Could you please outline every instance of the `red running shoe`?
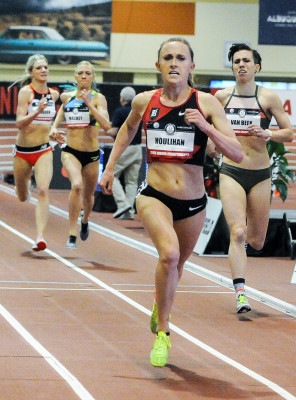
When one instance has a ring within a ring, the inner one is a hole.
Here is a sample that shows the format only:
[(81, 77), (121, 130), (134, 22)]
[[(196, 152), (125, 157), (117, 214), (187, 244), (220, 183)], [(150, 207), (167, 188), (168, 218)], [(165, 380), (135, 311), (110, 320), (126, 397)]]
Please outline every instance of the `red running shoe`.
[(38, 237), (35, 242), (33, 246), (32, 245), (32, 250), (35, 251), (40, 251), (45, 250), (47, 246), (46, 242), (42, 237)]

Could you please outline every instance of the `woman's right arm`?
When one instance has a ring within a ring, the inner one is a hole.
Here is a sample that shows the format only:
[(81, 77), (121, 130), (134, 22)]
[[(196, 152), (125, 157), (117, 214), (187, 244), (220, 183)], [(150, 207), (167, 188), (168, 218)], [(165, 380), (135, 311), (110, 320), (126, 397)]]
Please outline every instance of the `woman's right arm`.
[(28, 127), (32, 122), (47, 106), (47, 101), (45, 97), (42, 97), (40, 101), (39, 108), (27, 115), (28, 110), (28, 106), (31, 100), (32, 96), (32, 91), (28, 87), (24, 87), (20, 89), (18, 96), (18, 102), (16, 116), (16, 125), (19, 130), (22, 130)]

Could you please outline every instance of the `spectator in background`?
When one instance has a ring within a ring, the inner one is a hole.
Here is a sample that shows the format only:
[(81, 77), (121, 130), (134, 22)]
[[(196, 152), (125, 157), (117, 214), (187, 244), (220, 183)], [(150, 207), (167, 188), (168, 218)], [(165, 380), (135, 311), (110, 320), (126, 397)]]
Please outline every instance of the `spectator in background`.
[[(142, 160), (142, 149), (141, 145), (142, 137), (142, 124), (140, 124), (135, 136), (129, 145), (119, 159), (114, 169), (113, 196), (117, 206), (117, 210), (113, 215), (114, 218), (133, 220), (135, 211), (134, 206), (135, 198), (138, 186), (138, 178)], [(120, 93), (120, 102), (121, 106), (115, 110), (112, 120), (112, 128), (107, 131), (107, 134), (111, 136), (115, 139), (120, 128), (131, 111), (131, 103), (136, 94), (135, 90), (132, 87), (128, 86), (122, 89)], [(124, 180), (124, 188), (121, 183), (120, 178), (123, 174)]]

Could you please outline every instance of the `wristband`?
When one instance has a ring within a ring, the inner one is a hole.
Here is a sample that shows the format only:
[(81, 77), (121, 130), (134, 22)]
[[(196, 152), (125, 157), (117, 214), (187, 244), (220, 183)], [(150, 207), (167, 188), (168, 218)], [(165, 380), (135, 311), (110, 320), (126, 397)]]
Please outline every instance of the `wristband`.
[(272, 135), (273, 134), (271, 130), (267, 129), (265, 129), (265, 132), (267, 132), (269, 136), (266, 138), (265, 139), (266, 143), (267, 142), (271, 139)]

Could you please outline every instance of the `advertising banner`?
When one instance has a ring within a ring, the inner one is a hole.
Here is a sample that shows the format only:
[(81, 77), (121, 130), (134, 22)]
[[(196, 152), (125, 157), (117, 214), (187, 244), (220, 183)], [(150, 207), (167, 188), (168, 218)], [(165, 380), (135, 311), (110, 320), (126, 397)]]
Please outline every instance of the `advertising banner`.
[(206, 209), (206, 217), (205, 222), (198, 240), (195, 247), (193, 251), (199, 255), (203, 255), (210, 240), (217, 223), (220, 215), (222, 211), (222, 201), (214, 198), (208, 197), (208, 201)]
[(13, 63), (25, 64), (30, 56), (34, 54), (43, 54), (50, 64), (59, 64), (63, 65), (74, 64), (83, 60), (87, 60), (102, 66), (110, 66), (110, 40), (112, 5), (112, 0), (29, 0), (25, 1), (19, 0), (4, 1), (0, 0), (1, 13), (0, 26), (0, 63)]
[[(283, 107), (288, 116), (293, 127), (296, 127), (296, 91), (288, 90), (279, 90), (274, 92), (280, 97), (283, 105)], [(271, 122), (271, 126), (276, 126), (277, 124), (274, 118), (272, 118)]]
[(259, 35), (258, 44), (269, 45), (287, 45), (296, 46), (296, 4), (295, 0), (260, 0), (259, 17)]

